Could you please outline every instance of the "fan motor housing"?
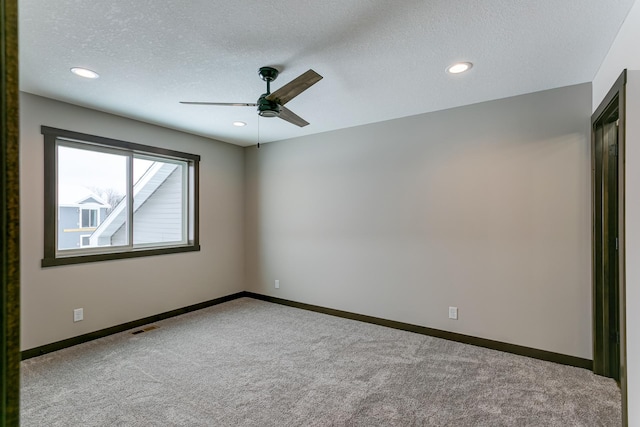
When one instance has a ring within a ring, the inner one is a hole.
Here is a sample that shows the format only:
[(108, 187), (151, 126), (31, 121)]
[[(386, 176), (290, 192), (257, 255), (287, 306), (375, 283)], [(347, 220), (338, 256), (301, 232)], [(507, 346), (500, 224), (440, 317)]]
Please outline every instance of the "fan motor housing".
[(265, 99), (268, 93), (263, 95), (258, 99), (257, 106), (257, 110), (259, 115), (263, 117), (278, 117), (281, 110), (281, 106), (275, 102)]

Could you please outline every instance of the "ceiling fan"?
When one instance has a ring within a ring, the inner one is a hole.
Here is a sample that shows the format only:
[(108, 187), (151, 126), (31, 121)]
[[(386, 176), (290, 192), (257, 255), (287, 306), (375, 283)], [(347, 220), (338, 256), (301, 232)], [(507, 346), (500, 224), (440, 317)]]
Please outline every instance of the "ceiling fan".
[(263, 117), (278, 117), (300, 127), (308, 125), (309, 123), (285, 107), (285, 104), (323, 78), (323, 77), (311, 69), (296, 78), (283, 86), (272, 93), (270, 91), (270, 83), (277, 78), (279, 72), (276, 68), (264, 66), (260, 68), (258, 72), (260, 76), (267, 84), (267, 89), (266, 93), (261, 95), (256, 103), (229, 103), (207, 102), (191, 102), (181, 101), (180, 104), (225, 106), (250, 106), (257, 107), (258, 114)]

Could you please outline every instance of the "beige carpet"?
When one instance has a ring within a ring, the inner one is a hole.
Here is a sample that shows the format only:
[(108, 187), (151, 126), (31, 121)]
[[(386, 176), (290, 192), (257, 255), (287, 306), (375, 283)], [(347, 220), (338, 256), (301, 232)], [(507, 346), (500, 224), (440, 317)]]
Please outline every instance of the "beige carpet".
[(135, 335), (125, 332), (22, 362), (21, 426), (421, 426), (620, 426), (620, 393), (615, 382), (580, 369), (283, 306), (244, 298), (156, 323), (157, 329)]

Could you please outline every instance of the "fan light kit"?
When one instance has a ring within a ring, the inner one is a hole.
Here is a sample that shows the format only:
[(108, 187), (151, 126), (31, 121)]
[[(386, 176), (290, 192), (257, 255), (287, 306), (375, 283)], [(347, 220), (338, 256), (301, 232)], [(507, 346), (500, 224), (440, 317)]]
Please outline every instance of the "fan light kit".
[(452, 65), (447, 68), (447, 72), (453, 74), (458, 74), (467, 71), (473, 67), (473, 64), (470, 62), (459, 62), (461, 63), (456, 63)]
[(90, 79), (97, 79), (100, 75), (94, 71), (84, 68), (78, 67), (74, 67), (69, 70), (74, 74), (79, 76)]
[(285, 107), (284, 105), (298, 95), (322, 79), (322, 76), (311, 69), (296, 78), (275, 91), (271, 94), (270, 83), (277, 78), (279, 72), (276, 68), (264, 66), (258, 70), (259, 76), (267, 83), (267, 91), (259, 97), (256, 103), (230, 103), (208, 102), (187, 102), (181, 101), (182, 104), (224, 106), (248, 106), (257, 107), (258, 114), (263, 117), (277, 117), (300, 127), (308, 125), (309, 123)]
[(231, 124), (233, 124), (233, 126), (237, 127), (241, 127), (246, 126), (246, 123), (241, 121), (235, 121)]

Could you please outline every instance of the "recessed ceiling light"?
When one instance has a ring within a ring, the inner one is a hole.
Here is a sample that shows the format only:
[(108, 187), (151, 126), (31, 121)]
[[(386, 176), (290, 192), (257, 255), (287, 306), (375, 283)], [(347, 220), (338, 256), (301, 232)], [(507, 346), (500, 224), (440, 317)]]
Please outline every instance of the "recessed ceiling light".
[(100, 75), (94, 71), (84, 68), (79, 67), (75, 67), (70, 69), (71, 72), (81, 77), (92, 79), (97, 79)]
[(452, 65), (447, 68), (447, 72), (453, 74), (458, 74), (467, 71), (473, 67), (473, 64), (470, 62), (459, 62), (461, 63), (456, 63)]
[(233, 124), (233, 126), (240, 127), (246, 126), (246, 123), (241, 121), (235, 121), (231, 124)]

